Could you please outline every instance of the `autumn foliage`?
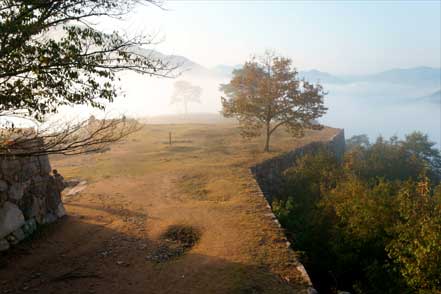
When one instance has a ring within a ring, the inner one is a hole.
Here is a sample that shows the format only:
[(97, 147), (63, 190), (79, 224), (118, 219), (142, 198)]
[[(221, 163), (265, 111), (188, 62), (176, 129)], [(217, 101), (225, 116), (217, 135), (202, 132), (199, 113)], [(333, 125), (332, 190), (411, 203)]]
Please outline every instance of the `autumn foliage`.
[(273, 53), (268, 52), (259, 59), (254, 58), (244, 64), (242, 68), (234, 71), (232, 80), (227, 84), (221, 85), (221, 89), (226, 95), (222, 99), (223, 115), (227, 117), (234, 117), (238, 119), (242, 135), (246, 137), (255, 137), (261, 135), (263, 128), (266, 138), (265, 151), (269, 151), (270, 138), (274, 131), (284, 125), (293, 136), (302, 136), (305, 128), (317, 128), (322, 127), (316, 123), (316, 119), (324, 115), (327, 109), (324, 105), (323, 99), (326, 94), (320, 84), (313, 84), (298, 77), (298, 72), (293, 68), (291, 59), (274, 55)]

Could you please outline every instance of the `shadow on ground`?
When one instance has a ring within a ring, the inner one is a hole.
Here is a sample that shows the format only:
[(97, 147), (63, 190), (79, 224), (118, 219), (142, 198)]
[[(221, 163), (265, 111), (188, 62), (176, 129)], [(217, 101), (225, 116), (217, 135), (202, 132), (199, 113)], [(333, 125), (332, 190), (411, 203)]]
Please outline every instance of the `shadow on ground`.
[(158, 247), (158, 241), (142, 236), (142, 231), (128, 234), (120, 231), (128, 223), (120, 222), (120, 212), (108, 210), (112, 217), (100, 215), (98, 210), (89, 206), (99, 215), (76, 215), (68, 216), (56, 223), (43, 228), (30, 240), (26, 241), (0, 256), (0, 293), (136, 293), (230, 293), (234, 294), (263, 293), (293, 293), (293, 289), (282, 279), (265, 268), (230, 262), (190, 251), (180, 257), (164, 262), (154, 262), (146, 258)]

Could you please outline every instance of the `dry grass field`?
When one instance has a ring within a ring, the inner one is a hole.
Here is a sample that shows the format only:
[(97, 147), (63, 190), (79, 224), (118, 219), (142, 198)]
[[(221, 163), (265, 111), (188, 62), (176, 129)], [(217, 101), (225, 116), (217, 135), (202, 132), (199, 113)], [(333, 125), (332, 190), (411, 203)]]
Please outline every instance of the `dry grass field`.
[[(273, 137), (271, 153), (262, 153), (263, 138), (244, 141), (233, 124), (184, 124), (164, 125), (148, 125), (125, 141), (114, 145), (109, 152), (69, 157), (52, 157), (51, 164), (67, 179), (79, 179), (88, 181), (86, 189), (75, 195), (63, 195), (68, 216), (57, 223), (41, 230), (33, 239), (18, 246), (0, 260), (0, 285), (1, 293), (202, 293), (302, 293), (306, 286), (298, 282), (300, 274), (296, 269), (297, 260), (294, 252), (286, 247), (282, 233), (269, 216), (265, 200), (253, 194), (253, 180), (248, 171), (250, 165), (312, 141), (326, 140), (336, 133), (335, 129), (327, 128), (321, 131), (309, 132), (303, 139), (293, 139), (281, 131)], [(182, 226), (188, 229), (171, 233), (186, 239), (189, 231), (197, 235), (192, 242), (177, 241), (165, 233), (173, 226)], [(173, 143), (168, 145), (168, 133), (172, 131)], [(20, 283), (11, 284), (12, 277)]]

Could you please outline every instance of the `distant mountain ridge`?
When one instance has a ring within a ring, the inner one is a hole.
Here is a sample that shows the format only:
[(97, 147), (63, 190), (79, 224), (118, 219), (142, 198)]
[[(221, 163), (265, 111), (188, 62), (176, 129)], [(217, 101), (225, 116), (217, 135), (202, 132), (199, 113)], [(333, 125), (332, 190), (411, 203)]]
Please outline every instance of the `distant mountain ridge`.
[(401, 69), (393, 69), (374, 74), (364, 76), (358, 78), (365, 81), (374, 82), (380, 82), (395, 83), (406, 84), (410, 83), (413, 84), (417, 83), (428, 84), (437, 84), (441, 83), (441, 68), (436, 68), (421, 66), (422, 67), (417, 67)]
[(211, 69), (220, 75), (227, 77), (231, 77), (234, 70), (239, 69), (243, 66), (241, 65), (236, 65), (234, 66), (226, 65), (220, 64), (222, 65), (217, 65), (211, 68)]
[[(336, 75), (326, 72), (321, 71), (316, 69), (304, 70), (299, 71), (299, 77), (304, 78), (311, 82), (320, 82), (324, 84), (344, 84), (364, 82), (375, 83), (407, 84), (429, 86), (433, 88), (441, 88), (441, 68), (436, 68), (424, 66), (409, 68), (398, 68), (376, 73), (364, 75)], [(187, 75), (210, 78), (231, 78), (233, 70), (240, 68), (242, 65), (234, 65), (234, 66), (222, 64), (209, 68), (199, 64), (184, 56), (178, 55), (167, 55), (155, 50), (141, 48), (137, 48), (133, 51), (148, 56), (152, 56), (161, 58), (173, 65), (179, 65), (183, 75)]]
[(162, 60), (167, 63), (171, 66), (177, 66), (179, 67), (178, 71), (184, 75), (191, 73), (191, 75), (205, 76), (209, 76), (216, 75), (213, 71), (195, 62), (184, 56), (178, 55), (170, 55), (164, 54), (156, 50), (151, 49), (147, 49), (139, 47), (136, 47), (131, 50), (135, 53), (148, 57), (157, 58)]
[[(441, 68), (423, 67), (413, 67), (415, 68), (395, 69), (367, 75), (361, 75), (359, 76), (355, 75), (341, 76), (322, 71), (315, 69), (299, 71), (299, 77), (307, 80), (311, 82), (320, 82), (324, 84), (346, 84), (358, 82), (383, 83), (404, 84), (411, 84), (437, 87), (441, 87)], [(222, 66), (222, 67), (226, 73), (228, 66)], [(230, 72), (239, 66), (234, 67), (229, 67)]]
[(320, 71), (315, 69), (311, 69), (313, 70), (299, 71), (299, 75), (301, 78), (305, 78), (307, 81), (315, 83), (316, 82), (324, 83), (337, 84), (345, 83), (347, 82), (343, 79), (337, 76), (335, 76), (329, 73)]
[(440, 104), (441, 102), (441, 89), (427, 96), (421, 97), (420, 100), (423, 100), (428, 102)]
[(326, 72), (322, 72), (318, 70), (301, 71), (299, 72), (300, 76), (304, 76), (308, 80), (312, 82), (319, 81), (323, 83), (337, 84), (361, 82), (380, 83), (405, 84), (409, 84), (431, 85), (435, 87), (437, 86), (441, 87), (441, 68), (423, 67), (413, 67), (415, 68), (393, 69), (374, 74), (362, 75), (355, 75), (339, 76), (330, 74)]

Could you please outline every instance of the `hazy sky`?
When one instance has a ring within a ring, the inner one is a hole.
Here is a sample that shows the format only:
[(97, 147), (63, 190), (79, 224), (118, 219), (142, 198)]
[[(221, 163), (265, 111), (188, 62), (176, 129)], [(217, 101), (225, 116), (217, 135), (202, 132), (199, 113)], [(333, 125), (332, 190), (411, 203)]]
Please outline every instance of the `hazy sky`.
[(297, 1), (180, 1), (165, 1), (165, 11), (152, 6), (138, 8), (125, 23), (118, 25), (130, 32), (159, 32), (165, 41), (156, 47), (165, 53), (183, 55), (205, 66), (224, 64), (233, 65), (243, 63), (250, 55), (262, 52), (266, 49), (274, 49), (280, 53), (292, 57), (297, 68), (306, 69), (316, 68), (335, 73), (366, 73), (399, 67), (410, 67), (422, 65), (436, 67), (441, 67), (441, 1), (368, 1), (305, 2)]

